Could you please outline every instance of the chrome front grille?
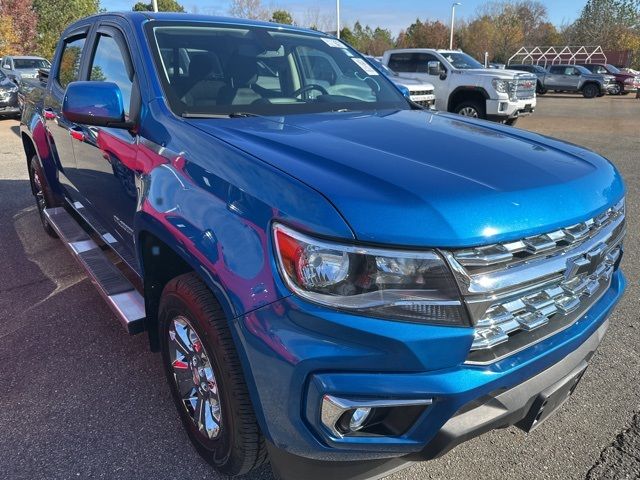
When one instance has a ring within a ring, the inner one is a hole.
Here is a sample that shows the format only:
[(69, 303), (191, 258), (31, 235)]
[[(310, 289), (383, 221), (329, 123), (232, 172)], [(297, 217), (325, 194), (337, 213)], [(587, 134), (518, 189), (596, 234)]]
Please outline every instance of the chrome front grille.
[(518, 78), (516, 81), (516, 99), (529, 99), (534, 98), (536, 90), (537, 81), (537, 77), (527, 77), (523, 78)]
[(411, 96), (416, 96), (433, 95), (433, 90), (411, 90), (410, 93)]
[(469, 363), (490, 363), (531, 345), (569, 326), (581, 317), (609, 288), (613, 273), (622, 256), (622, 243), (625, 231), (624, 200), (591, 220), (545, 234), (527, 238), (517, 241), (444, 253), (454, 272), (475, 327), (474, 339), (468, 359)]

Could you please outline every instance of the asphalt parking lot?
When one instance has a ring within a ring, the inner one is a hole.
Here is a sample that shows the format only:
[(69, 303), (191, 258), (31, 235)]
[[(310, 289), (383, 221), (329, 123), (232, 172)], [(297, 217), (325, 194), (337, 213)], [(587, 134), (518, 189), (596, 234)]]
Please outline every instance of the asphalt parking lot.
[[(148, 352), (146, 336), (129, 337), (61, 244), (43, 234), (29, 188), (17, 121), (0, 119), (0, 392), (0, 477), (8, 479), (63, 479), (78, 478), (139, 479), (220, 479), (194, 451), (183, 432), (161, 370), (159, 355)], [(624, 267), (629, 283), (628, 292), (611, 319), (611, 328), (574, 396), (543, 427), (528, 435), (514, 428), (492, 432), (459, 447), (441, 459), (416, 465), (389, 478), (393, 479), (609, 479), (640, 478), (640, 275), (640, 101), (628, 96), (587, 100), (577, 96), (547, 95), (539, 99), (537, 113), (519, 122), (518, 127), (558, 137), (590, 148), (610, 158), (620, 169), (627, 183), (628, 232)], [(271, 479), (267, 467), (246, 480)]]

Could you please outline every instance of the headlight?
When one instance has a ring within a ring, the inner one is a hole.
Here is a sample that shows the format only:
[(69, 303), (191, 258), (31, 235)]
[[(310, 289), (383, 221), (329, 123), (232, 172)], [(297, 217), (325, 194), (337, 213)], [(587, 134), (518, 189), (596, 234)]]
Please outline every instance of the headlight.
[(631, 77), (630, 77), (624, 80), (625, 85), (626, 84), (633, 84), (639, 81), (638, 80), (638, 79)]
[(500, 93), (510, 93), (510, 84), (512, 83), (506, 80), (496, 78), (492, 80), (492, 84), (495, 90)]
[(457, 287), (451, 273), (441, 257), (434, 251), (410, 252), (342, 245), (309, 237), (277, 223), (274, 227), (274, 240), (277, 258), (282, 277), (289, 288), (298, 296), (319, 304), (363, 315), (414, 322), (461, 326), (470, 326), (465, 307), (461, 303)]

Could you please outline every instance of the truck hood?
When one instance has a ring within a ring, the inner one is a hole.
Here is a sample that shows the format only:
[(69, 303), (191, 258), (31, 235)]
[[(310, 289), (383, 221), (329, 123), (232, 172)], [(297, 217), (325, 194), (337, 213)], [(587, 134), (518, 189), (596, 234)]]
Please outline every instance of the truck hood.
[(513, 70), (503, 69), (467, 69), (463, 70), (453, 70), (453, 74), (458, 74), (470, 76), (480, 76), (485, 77), (498, 78), (508, 80), (512, 79), (516, 77), (535, 77), (535, 74), (527, 72)]
[(448, 114), (419, 111), (377, 111), (228, 119), (189, 119), (192, 125), (278, 168), (322, 193), (344, 217), (359, 241), (393, 245), (454, 247), (478, 245), (520, 238), (571, 225), (595, 216), (623, 196), (623, 184), (615, 168), (601, 156), (582, 148), (512, 128)]
[(432, 90), (435, 88), (433, 84), (425, 81), (414, 78), (407, 77), (398, 75), (399, 76), (394, 76), (389, 78), (395, 83), (409, 87), (424, 87), (423, 90)]

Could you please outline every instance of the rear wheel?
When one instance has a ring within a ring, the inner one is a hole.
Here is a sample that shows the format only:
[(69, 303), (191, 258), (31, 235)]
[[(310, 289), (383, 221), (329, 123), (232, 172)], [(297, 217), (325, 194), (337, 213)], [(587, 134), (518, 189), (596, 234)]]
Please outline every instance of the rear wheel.
[(543, 95), (547, 93), (547, 89), (543, 86), (541, 82), (538, 81), (537, 83), (536, 90), (537, 95)]
[(464, 116), (475, 118), (479, 118), (483, 119), (486, 118), (485, 109), (481, 103), (477, 101), (464, 101), (458, 104), (454, 110), (454, 113)]
[(45, 209), (54, 207), (58, 205), (46, 181), (46, 178), (36, 155), (31, 158), (30, 165), (30, 173), (32, 185), (32, 191), (36, 200), (36, 204), (42, 225), (47, 235), (53, 238), (58, 238), (58, 236), (53, 228), (49, 223), (45, 215)]
[(257, 423), (238, 357), (225, 316), (220, 306), (206, 286), (194, 272), (172, 279), (163, 290), (159, 312), (159, 323), (163, 363), (173, 398), (184, 426), (193, 444), (202, 457), (224, 475), (234, 476), (247, 473), (264, 462), (267, 456), (265, 442)]
[(599, 93), (599, 89), (598, 86), (592, 83), (589, 83), (583, 87), (582, 91), (584, 98), (592, 98), (596, 97)]

